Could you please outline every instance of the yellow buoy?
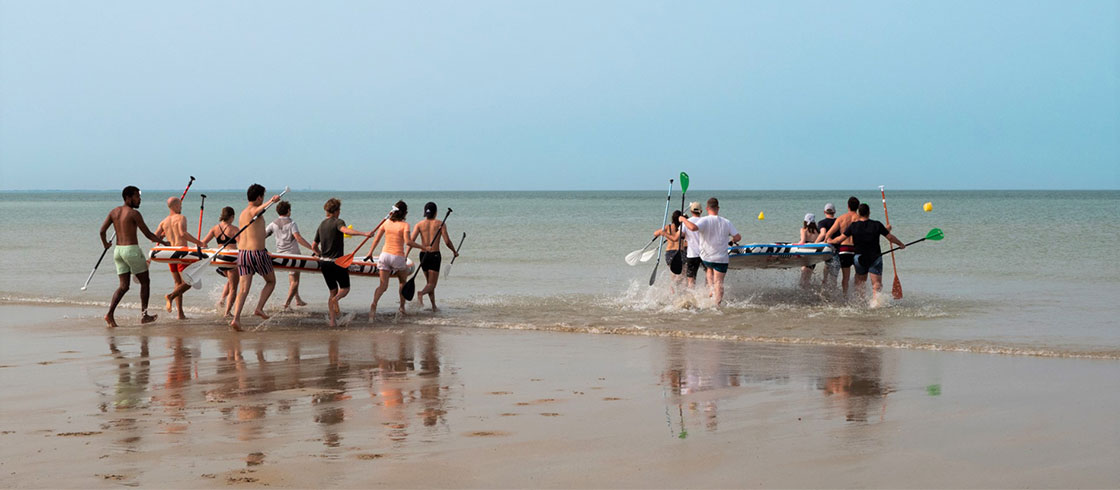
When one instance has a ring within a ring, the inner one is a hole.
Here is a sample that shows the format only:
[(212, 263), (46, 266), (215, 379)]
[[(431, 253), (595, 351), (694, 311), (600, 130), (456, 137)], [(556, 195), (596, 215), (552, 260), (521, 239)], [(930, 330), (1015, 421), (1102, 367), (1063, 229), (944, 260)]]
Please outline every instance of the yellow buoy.
[(760, 212), (758, 216), (759, 221), (760, 220), (764, 220), (765, 218), (764, 212)]
[(933, 207), (931, 202), (926, 202), (923, 206), (923, 210), (926, 212), (931, 212)]
[[(348, 234), (344, 234), (344, 238), (349, 238), (352, 236)], [(347, 228), (352, 229), (353, 229), (353, 227), (352, 225), (348, 225)]]

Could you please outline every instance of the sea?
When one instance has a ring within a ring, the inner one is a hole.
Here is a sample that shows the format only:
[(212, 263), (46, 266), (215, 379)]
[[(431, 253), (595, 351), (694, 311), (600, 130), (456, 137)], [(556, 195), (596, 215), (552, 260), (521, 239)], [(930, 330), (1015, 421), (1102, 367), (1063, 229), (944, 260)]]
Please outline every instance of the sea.
[[(664, 220), (666, 191), (540, 192), (334, 192), (295, 189), (285, 196), (304, 236), (310, 241), (323, 216), (322, 205), (331, 196), (342, 200), (342, 218), (357, 229), (370, 230), (399, 198), (409, 203), (411, 223), (420, 219), (424, 202), (437, 202), (440, 217), (450, 208), (447, 226), (455, 244), (465, 235), (461, 255), (438, 284), (439, 313), (422, 312), (411, 306), (408, 317), (396, 317), (393, 294), (386, 294), (372, 323), (366, 317), (377, 280), (354, 277), (351, 293), (343, 302), (343, 330), (451, 327), (556, 331), (587, 335), (643, 335), (748, 342), (989, 353), (1008, 355), (1120, 359), (1120, 270), (1116, 214), (1120, 211), (1120, 191), (889, 191), (886, 199), (895, 235), (907, 243), (925, 236), (933, 227), (943, 230), (944, 240), (923, 242), (895, 254), (896, 270), (885, 256), (884, 303), (875, 306), (820, 287), (821, 268), (814, 272), (812, 288), (799, 287), (800, 270), (732, 270), (727, 276), (725, 304), (717, 309), (702, 288), (690, 291), (674, 283), (664, 260), (627, 265), (625, 255), (646, 245)], [(106, 306), (118, 282), (109, 253), (86, 290), (80, 289), (102, 251), (97, 231), (109, 210), (121, 202), (119, 191), (0, 192), (0, 301), (16, 304)], [(743, 243), (796, 242), (804, 214), (812, 212), (821, 220), (825, 202), (843, 210), (849, 195), (871, 204), (871, 218), (883, 221), (883, 206), (878, 188), (836, 191), (695, 191), (684, 197), (689, 202), (719, 197), (722, 213), (741, 231)], [(227, 327), (214, 307), (225, 280), (215, 274), (184, 296), (189, 320), (176, 320), (161, 308), (173, 282), (165, 264), (153, 264), (151, 309), (161, 311), (159, 325), (186, 325), (202, 329)], [(254, 330), (327, 329), (325, 285), (317, 274), (304, 274), (300, 291), (309, 306), (279, 312), (288, 287), (287, 273), (280, 273), (268, 309), (277, 313), (269, 321), (247, 320)], [(190, 190), (182, 206), (191, 232), (196, 232), (204, 192), (203, 233), (216, 222), (222, 206), (244, 207), (244, 191)], [(144, 190), (141, 212), (152, 230), (167, 213), (165, 199), (182, 190)], [(139, 287), (133, 285), (118, 312), (118, 321), (133, 323), (139, 307)], [(888, 299), (896, 272), (905, 295), (900, 300)], [(682, 207), (679, 188), (669, 197), (670, 210)], [(361, 238), (347, 238), (347, 249), (356, 247)], [(270, 209), (264, 219), (276, 219)]]

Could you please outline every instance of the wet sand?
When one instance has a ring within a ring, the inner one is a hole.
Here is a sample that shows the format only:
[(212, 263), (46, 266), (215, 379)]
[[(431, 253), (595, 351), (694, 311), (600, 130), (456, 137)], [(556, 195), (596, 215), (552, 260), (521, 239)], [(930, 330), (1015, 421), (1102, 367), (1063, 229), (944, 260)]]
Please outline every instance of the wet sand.
[(391, 325), (344, 330), (293, 329), (233, 334), (221, 326), (177, 325), (173, 322), (105, 330), (100, 309), (0, 304), (0, 382), (0, 486), (7, 487), (478, 487), (1120, 487), (1120, 362), (862, 348), (759, 344), (667, 338)]

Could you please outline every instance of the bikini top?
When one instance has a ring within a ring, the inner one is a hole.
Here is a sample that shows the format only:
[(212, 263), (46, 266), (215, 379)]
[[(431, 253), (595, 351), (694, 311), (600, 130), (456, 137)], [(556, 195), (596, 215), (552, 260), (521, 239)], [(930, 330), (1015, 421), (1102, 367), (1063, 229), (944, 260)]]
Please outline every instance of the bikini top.
[(216, 238), (217, 242), (222, 245), (229, 245), (235, 243), (234, 239), (225, 234), (224, 229), (218, 224), (219, 232)]

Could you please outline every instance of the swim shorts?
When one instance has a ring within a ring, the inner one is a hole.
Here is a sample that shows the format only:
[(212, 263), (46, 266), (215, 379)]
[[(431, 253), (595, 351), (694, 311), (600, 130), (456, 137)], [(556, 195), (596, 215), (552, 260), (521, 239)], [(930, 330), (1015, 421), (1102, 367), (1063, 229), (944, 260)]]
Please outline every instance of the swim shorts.
[(837, 277), (840, 271), (841, 266), (840, 265), (839, 257), (835, 252), (828, 261), (824, 262), (825, 268), (825, 274), (830, 276)]
[(169, 268), (170, 271), (175, 272), (181, 272), (190, 264), (168, 264)]
[(377, 264), (380, 271), (387, 271), (392, 274), (396, 274), (400, 272), (404, 272), (408, 270), (407, 260), (405, 257), (387, 253), (388, 252), (383, 252), (379, 255)]
[(340, 288), (347, 289), (350, 287), (350, 279), (348, 270), (337, 265), (332, 261), (319, 261), (319, 267), (325, 282), (329, 290), (334, 291)]
[(854, 246), (849, 245), (840, 245), (838, 248), (838, 257), (841, 268), (850, 268), (853, 264), (853, 259), (855, 252)]
[(673, 258), (679, 254), (679, 250), (667, 250), (665, 253), (665, 263), (667, 264), (671, 264)]
[(728, 269), (728, 263), (718, 263), (703, 261), (703, 265), (707, 268), (715, 270), (717, 272), (726, 273)]
[(138, 245), (116, 245), (113, 256), (116, 269), (118, 275), (125, 274), (140, 274), (148, 271), (148, 265), (143, 253)]
[(440, 251), (430, 253), (426, 252), (420, 252), (419, 257), (421, 268), (424, 272), (431, 271), (440, 271), (441, 262), (442, 260)]
[(869, 260), (870, 264), (866, 266), (864, 264), (863, 255), (854, 255), (854, 266), (856, 275), (865, 275), (869, 273), (878, 275), (882, 275), (883, 264), (881, 255)]
[(237, 260), (238, 272), (240, 276), (245, 276), (253, 274), (258, 274), (265, 276), (273, 272), (272, 260), (267, 250), (239, 250)]
[(696, 278), (699, 269), (701, 265), (702, 260), (698, 257), (689, 257), (685, 259), (686, 267), (686, 277), (691, 278)]

